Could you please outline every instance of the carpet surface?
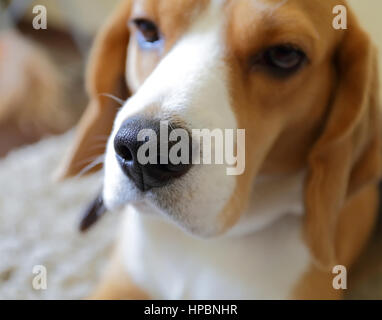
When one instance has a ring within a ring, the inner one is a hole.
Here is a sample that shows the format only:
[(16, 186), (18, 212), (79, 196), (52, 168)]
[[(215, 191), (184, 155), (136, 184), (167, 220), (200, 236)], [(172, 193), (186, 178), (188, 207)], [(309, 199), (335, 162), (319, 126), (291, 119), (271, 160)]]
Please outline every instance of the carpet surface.
[[(53, 175), (73, 138), (73, 132), (59, 137), (54, 137), (15, 151), (0, 162), (0, 299), (73, 299), (86, 297), (97, 282), (108, 256), (113, 241), (116, 220), (114, 215), (105, 216), (92, 230), (85, 234), (80, 234), (77, 229), (81, 213), (100, 188), (101, 176), (97, 175), (58, 183), (54, 181)], [(35, 275), (32, 268), (37, 265), (43, 265), (47, 272), (47, 290), (35, 290), (31, 284)]]

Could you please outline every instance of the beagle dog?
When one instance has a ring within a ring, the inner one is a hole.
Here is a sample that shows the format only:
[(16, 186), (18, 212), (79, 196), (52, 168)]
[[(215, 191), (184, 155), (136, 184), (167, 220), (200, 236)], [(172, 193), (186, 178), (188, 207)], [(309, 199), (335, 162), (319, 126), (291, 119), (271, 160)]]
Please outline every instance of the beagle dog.
[[(377, 187), (380, 176), (381, 144), (376, 50), (346, 2), (341, 0), (122, 0), (98, 35), (92, 51), (87, 77), (90, 104), (79, 126), (77, 140), (63, 168), (62, 177), (75, 176), (94, 159), (105, 154), (103, 191), (95, 207), (110, 210), (123, 209), (124, 216), (116, 252), (104, 279), (92, 297), (98, 299), (322, 299), (339, 299), (344, 293), (333, 286), (333, 268), (338, 265), (350, 268), (366, 243), (375, 223), (378, 203)], [(156, 127), (163, 119), (189, 131), (195, 128), (245, 129), (245, 169), (242, 175), (227, 175), (223, 165), (190, 165), (185, 169), (159, 165), (152, 171), (136, 161), (136, 134), (139, 129)], [(347, 29), (335, 30), (333, 8), (339, 3), (347, 7)], [(108, 137), (108, 142), (100, 147), (99, 140)], [(122, 100), (110, 99), (111, 94)]]

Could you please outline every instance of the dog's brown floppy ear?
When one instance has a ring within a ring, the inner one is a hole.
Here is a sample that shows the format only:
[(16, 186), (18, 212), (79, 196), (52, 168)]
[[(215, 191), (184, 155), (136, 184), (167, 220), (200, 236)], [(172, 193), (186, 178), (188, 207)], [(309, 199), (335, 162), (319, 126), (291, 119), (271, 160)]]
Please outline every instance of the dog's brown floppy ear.
[[(98, 157), (103, 155), (105, 151), (106, 140), (112, 129), (114, 119), (120, 104), (109, 97), (104, 95), (113, 95), (121, 99), (127, 99), (127, 85), (125, 81), (125, 70), (126, 56), (129, 38), (127, 23), (130, 15), (131, 5), (131, 0), (124, 0), (109, 18), (98, 34), (93, 45), (88, 66), (86, 78), (87, 89), (90, 100), (89, 104), (78, 126), (76, 139), (73, 147), (69, 155), (59, 173), (60, 178), (70, 177), (78, 174), (96, 160)], [(100, 168), (99, 164), (92, 171)]]
[[(338, 254), (335, 246), (340, 210), (349, 198), (371, 183), (376, 183), (380, 175), (381, 152), (380, 147), (380, 121), (377, 70), (376, 53), (368, 37), (360, 27), (353, 14), (349, 12), (349, 19), (348, 30), (339, 32), (344, 32), (343, 39), (338, 50), (336, 60), (338, 68), (339, 82), (323, 133), (315, 144), (309, 157), (309, 172), (306, 183), (305, 196), (306, 213), (305, 228), (305, 235), (308, 245), (315, 260), (321, 268), (331, 268), (338, 263)], [(362, 211), (359, 218), (362, 219)]]

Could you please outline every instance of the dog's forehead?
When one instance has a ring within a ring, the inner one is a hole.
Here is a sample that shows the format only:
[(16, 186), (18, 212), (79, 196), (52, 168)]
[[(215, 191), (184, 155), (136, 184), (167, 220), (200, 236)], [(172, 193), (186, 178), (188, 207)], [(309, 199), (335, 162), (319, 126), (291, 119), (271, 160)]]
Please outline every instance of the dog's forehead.
[(195, 15), (199, 15), (208, 10), (225, 11), (228, 17), (232, 11), (245, 9), (246, 13), (250, 15), (255, 15), (267, 13), (272, 13), (281, 7), (289, 6), (293, 4), (296, 5), (296, 0), (242, 0), (238, 1), (234, 0), (184, 0), (180, 1), (176, 0), (134, 0), (133, 13), (138, 14), (148, 14), (155, 15), (163, 19), (174, 19), (178, 22), (187, 23), (192, 22)]
[[(340, 4), (344, 4), (344, 1), (328, 0), (324, 1), (314, 0), (221, 0), (134, 0), (132, 14), (136, 16), (148, 16), (160, 21), (161, 28), (165, 33), (172, 33), (175, 39), (186, 31), (197, 19), (200, 16), (207, 11), (217, 13), (210, 15), (210, 19), (218, 17), (220, 26), (227, 26), (228, 30), (237, 28), (242, 37), (245, 38), (261, 33), (270, 29), (297, 34), (304, 34), (312, 38), (323, 40), (321, 35), (333, 34), (331, 22), (333, 18), (332, 10), (335, 5)], [(211, 21), (212, 24), (217, 21)]]
[(315, 15), (315, 11), (330, 10), (336, 5), (340, 4), (344, 4), (344, 0), (328, 0), (324, 1), (316, 0), (241, 0), (180, 0), (133, 0), (133, 12), (138, 13), (149, 13), (171, 18), (177, 17), (181, 17), (186, 20), (192, 19), (193, 14), (200, 14), (204, 11), (214, 7), (217, 10), (225, 10), (231, 12), (237, 10), (244, 11), (249, 15), (258, 15), (277, 14), (278, 11), (285, 11), (289, 9), (298, 9), (299, 11), (308, 15)]
[(213, 2), (217, 3), (220, 2), (222, 7), (226, 0), (181, 0), (183, 1), (175, 0), (133, 0), (133, 14), (139, 15), (140, 14), (146, 14), (166, 19), (174, 19), (179, 21), (177, 22), (189, 22), (194, 14), (200, 14), (204, 10), (210, 6)]

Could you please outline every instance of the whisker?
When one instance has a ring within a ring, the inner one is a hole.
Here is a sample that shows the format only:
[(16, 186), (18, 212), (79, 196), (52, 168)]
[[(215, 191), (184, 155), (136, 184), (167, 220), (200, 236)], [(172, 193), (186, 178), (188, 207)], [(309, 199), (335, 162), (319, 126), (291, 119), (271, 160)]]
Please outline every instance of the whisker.
[(122, 106), (125, 102), (125, 101), (111, 94), (105, 93), (100, 94), (105, 97), (107, 97), (117, 102), (118, 103)]
[(102, 148), (106, 149), (104, 148), (106, 148), (106, 144), (104, 143), (97, 143), (99, 144), (94, 144), (90, 147), (88, 149), (89, 151), (93, 151), (98, 150)]
[(78, 167), (82, 165), (87, 163), (92, 162), (100, 158), (100, 157), (104, 157), (104, 154), (100, 155), (98, 155), (86, 158), (87, 159), (82, 159), (81, 161), (77, 161), (76, 164), (77, 168)]
[(104, 136), (98, 135), (100, 136), (96, 136), (92, 138), (94, 140), (98, 142), (98, 141), (102, 142), (106, 141), (105, 142), (108, 140), (109, 136), (107, 135), (102, 135)]
[(84, 175), (92, 169), (98, 165), (104, 163), (104, 155), (98, 157), (97, 158), (79, 172), (76, 176), (76, 177), (80, 177)]
[(168, 122), (168, 124), (171, 130), (175, 130), (171, 123), (172, 122)]

